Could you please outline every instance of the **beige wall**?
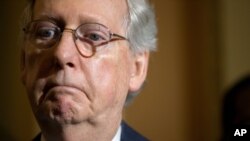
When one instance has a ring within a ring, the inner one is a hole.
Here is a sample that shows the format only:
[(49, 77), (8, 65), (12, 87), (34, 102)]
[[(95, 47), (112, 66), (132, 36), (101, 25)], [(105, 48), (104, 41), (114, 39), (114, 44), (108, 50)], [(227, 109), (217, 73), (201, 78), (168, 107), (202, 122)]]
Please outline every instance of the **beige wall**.
[(0, 12), (1, 17), (0, 28), (1, 32), (0, 36), (1, 44), (0, 50), (1, 62), (1, 80), (0, 85), (1, 89), (0, 102), (0, 140), (17, 141), (15, 140), (22, 141), (27, 140), (34, 136), (34, 124), (32, 121), (33, 118), (29, 106), (26, 95), (22, 86), (19, 80), (19, 45), (18, 41), (19, 33), (19, 24), (20, 14), (24, 6), (24, 1), (17, 0), (13, 1), (8, 1), (4, 0), (6, 1), (1, 1), (1, 5)]
[(222, 88), (226, 88), (232, 85), (237, 80), (245, 75), (250, 73), (250, 61), (249, 63), (250, 55), (250, 15), (249, 17), (250, 11), (250, 0), (237, 0), (239, 1), (231, 0), (221, 0), (223, 4), (221, 7), (224, 10), (221, 10), (220, 17), (221, 40), (221, 45), (222, 49), (221, 56), (221, 65), (220, 70), (224, 73), (220, 73), (222, 78), (221, 83)]
[[(250, 23), (249, 13), (250, 5), (249, 0), (172, 0), (153, 0), (157, 14), (157, 19), (159, 27), (159, 50), (151, 55), (150, 63), (147, 82), (145, 88), (132, 105), (127, 108), (125, 112), (125, 118), (130, 124), (152, 140), (157, 141), (211, 141), (218, 140), (220, 133), (220, 101), (223, 95), (223, 90), (232, 84), (240, 77), (249, 71), (250, 67), (249, 62), (250, 29), (248, 26)], [(18, 19), (25, 2), (17, 0), (4, 1), (1, 10), (1, 19), (0, 26), (1, 33), (0, 37), (2, 45), (0, 49), (1, 65), (1, 80), (0, 84), (1, 88), (0, 117), (0, 139), (11, 140), (29, 140), (39, 131), (35, 123), (28, 104), (26, 95), (22, 86), (19, 80), (19, 51), (17, 39), (18, 37)]]
[(215, 0), (170, 0), (166, 1), (154, 0), (155, 7), (158, 15), (159, 29), (159, 51), (153, 55), (150, 68), (147, 86), (145, 90), (132, 106), (128, 108), (126, 118), (131, 123), (153, 140), (194, 141), (212, 141), (219, 140), (220, 136), (220, 112), (221, 100), (226, 89), (236, 82), (240, 78), (250, 72), (249, 56), (250, 50), (250, 19), (249, 15), (250, 11), (250, 0), (223, 0), (219, 1)]
[(155, 6), (158, 15), (159, 29), (159, 51), (152, 56), (151, 61), (148, 82), (145, 90), (141, 95), (129, 109), (126, 118), (131, 123), (153, 140), (160, 141), (170, 140), (171, 141), (212, 141), (217, 139), (219, 135), (219, 108), (218, 81), (219, 77), (218, 68), (217, 35), (217, 18), (215, 14), (217, 9), (215, 1), (207, 0), (199, 1), (191, 0), (172, 0), (164, 1), (154, 0)]

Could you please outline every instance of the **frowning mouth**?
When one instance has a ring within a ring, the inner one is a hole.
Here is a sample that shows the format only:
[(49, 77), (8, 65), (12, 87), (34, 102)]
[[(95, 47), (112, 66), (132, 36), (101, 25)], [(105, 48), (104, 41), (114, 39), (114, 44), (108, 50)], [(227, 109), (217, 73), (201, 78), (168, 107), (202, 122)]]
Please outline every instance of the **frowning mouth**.
[(40, 99), (39, 102), (40, 103), (42, 103), (45, 99), (49, 99), (57, 94), (73, 94), (71, 95), (78, 93), (83, 93), (83, 91), (79, 88), (73, 85), (65, 84), (54, 83), (50, 83), (48, 82), (45, 86), (43, 90), (43, 94)]
[(50, 89), (55, 88), (53, 87), (59, 86), (57, 84), (53, 83), (47, 83), (49, 84), (45, 85), (45, 87), (43, 91), (43, 94), (46, 95)]
[(68, 85), (53, 84), (52, 84), (45, 86), (43, 93), (44, 91), (44, 95), (46, 95), (52, 91), (74, 91), (72, 90), (76, 91), (74, 90), (80, 91), (80, 89), (74, 86)]

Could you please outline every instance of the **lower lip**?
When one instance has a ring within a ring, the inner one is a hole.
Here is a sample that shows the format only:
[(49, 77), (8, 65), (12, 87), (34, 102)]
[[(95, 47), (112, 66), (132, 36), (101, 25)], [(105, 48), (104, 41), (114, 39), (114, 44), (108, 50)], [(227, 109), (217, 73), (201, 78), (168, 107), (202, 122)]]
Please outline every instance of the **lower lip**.
[(47, 93), (48, 94), (52, 92), (61, 93), (75, 93), (76, 91), (80, 91), (80, 90), (74, 87), (66, 86), (57, 86), (50, 88)]
[(60, 99), (64, 99), (66, 95), (67, 96), (73, 96), (79, 93), (81, 93), (83, 92), (79, 89), (74, 87), (68, 86), (55, 86), (51, 88), (45, 93), (44, 94), (40, 99), (39, 102), (40, 104), (47, 100), (58, 101)]

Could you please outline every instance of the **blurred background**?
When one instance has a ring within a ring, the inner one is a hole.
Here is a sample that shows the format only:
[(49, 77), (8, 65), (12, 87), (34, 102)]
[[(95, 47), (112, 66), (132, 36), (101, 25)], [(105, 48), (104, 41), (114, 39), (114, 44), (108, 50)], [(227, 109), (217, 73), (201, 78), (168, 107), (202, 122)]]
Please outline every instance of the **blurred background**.
[[(136, 129), (149, 138), (154, 141), (219, 141), (221, 133), (221, 109), (222, 101), (225, 91), (241, 78), (250, 72), (250, 15), (250, 0), (152, 0), (157, 16), (157, 20), (159, 28), (158, 51), (152, 54), (151, 57), (146, 87), (136, 99), (132, 105), (126, 108), (124, 115), (126, 121)], [(26, 94), (19, 78), (20, 74), (19, 69), (19, 52), (20, 48), (19, 35), (19, 22), (21, 13), (25, 5), (26, 0), (13, 0), (9, 1), (3, 0), (0, 9), (1, 18), (0, 27), (1, 33), (0, 37), (1, 41), (0, 53), (1, 69), (1, 80), (0, 85), (1, 89), (0, 102), (0, 140), (13, 141), (23, 141), (32, 139), (39, 131), (39, 130), (30, 109)]]

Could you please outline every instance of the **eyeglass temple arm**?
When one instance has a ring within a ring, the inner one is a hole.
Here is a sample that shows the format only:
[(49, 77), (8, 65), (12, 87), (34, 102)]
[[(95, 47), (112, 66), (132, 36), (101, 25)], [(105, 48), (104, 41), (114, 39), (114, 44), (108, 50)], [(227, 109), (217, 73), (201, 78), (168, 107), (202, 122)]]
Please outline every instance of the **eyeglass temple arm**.
[(123, 40), (128, 40), (128, 39), (120, 35), (114, 33), (110, 35), (115, 36)]

